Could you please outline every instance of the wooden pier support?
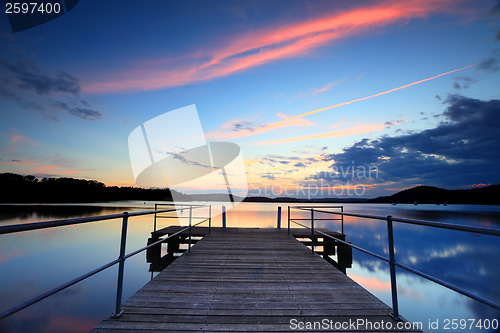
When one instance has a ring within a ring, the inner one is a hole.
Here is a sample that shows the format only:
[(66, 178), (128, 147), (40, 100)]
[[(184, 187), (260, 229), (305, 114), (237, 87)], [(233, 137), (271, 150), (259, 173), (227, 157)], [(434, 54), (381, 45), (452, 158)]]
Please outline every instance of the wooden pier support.
[[(345, 274), (347, 268), (352, 268), (352, 248), (333, 239), (317, 233), (314, 238), (316, 251), (315, 252), (320, 255), (326, 260)], [(162, 256), (161, 245), (153, 247), (147, 250), (146, 257), (147, 262), (152, 264), (150, 266), (150, 271), (155, 272), (159, 272), (178, 257), (185, 251), (181, 249), (181, 245), (187, 245), (188, 230), (166, 241), (166, 254)], [(152, 232), (152, 236), (148, 240), (148, 245), (154, 243), (163, 237), (167, 237), (176, 233), (184, 228), (180, 226), (170, 226), (159, 230)], [(311, 234), (307, 229), (299, 228), (291, 228), (290, 234), (301, 241), (305, 246), (311, 246), (312, 242), (311, 238)], [(204, 227), (192, 228), (192, 236), (198, 238), (203, 237), (208, 234), (208, 228)], [(335, 238), (345, 241), (345, 235), (326, 229), (320, 228), (316, 229)], [(333, 257), (337, 256), (336, 261)], [(212, 228), (215, 230), (219, 228)]]

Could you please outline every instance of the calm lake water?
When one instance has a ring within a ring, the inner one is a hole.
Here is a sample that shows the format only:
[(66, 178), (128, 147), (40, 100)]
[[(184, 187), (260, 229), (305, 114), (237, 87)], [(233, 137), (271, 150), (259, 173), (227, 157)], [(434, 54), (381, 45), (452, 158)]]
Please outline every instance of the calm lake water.
[[(21, 302), (57, 286), (117, 258), (119, 250), (121, 219), (5, 235), (0, 235), (0, 312)], [(500, 299), (500, 238), (441, 229), (395, 223), (394, 228), (396, 259), (408, 265), (499, 303)], [(116, 291), (117, 265), (63, 291), (0, 322), (0, 332), (87, 332), (113, 311)], [(410, 321), (422, 322), (425, 332), (491, 332), (499, 330), (471, 329), (444, 330), (445, 319), (485, 320), (500, 320), (500, 312), (403, 270), (397, 270), (398, 294), (401, 314)], [(345, 212), (412, 218), (500, 229), (500, 206), (450, 205), (446, 206), (426, 205), (343, 204)], [(142, 201), (74, 205), (0, 206), (0, 225), (6, 225), (78, 217), (110, 214), (153, 208), (155, 203)], [(388, 264), (353, 249), (353, 267), (346, 271), (349, 276), (391, 306), (389, 269)], [(348, 241), (387, 257), (387, 229), (385, 221), (369, 220), (346, 216), (343, 228)], [(228, 227), (276, 227), (277, 206), (283, 207), (282, 227), (286, 227), (286, 204), (243, 203), (227, 213)], [(152, 278), (145, 260), (145, 252), (126, 260), (123, 300), (125, 300)], [(153, 215), (130, 218), (126, 252), (144, 247), (153, 227)], [(340, 231), (340, 221), (318, 221), (315, 226)], [(175, 219), (159, 219), (158, 228), (180, 223)], [(429, 329), (429, 322), (439, 322), (439, 329)], [(220, 203), (214, 203), (213, 209), (214, 215), (220, 212)], [(213, 218), (213, 226), (221, 226), (221, 217)], [(294, 210), (292, 217), (300, 218), (302, 213)], [(317, 214), (316, 218), (325, 218), (326, 215)]]

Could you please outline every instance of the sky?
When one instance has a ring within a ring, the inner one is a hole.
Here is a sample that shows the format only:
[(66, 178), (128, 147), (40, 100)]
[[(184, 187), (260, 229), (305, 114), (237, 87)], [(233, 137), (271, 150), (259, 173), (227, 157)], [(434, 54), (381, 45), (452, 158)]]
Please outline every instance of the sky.
[[(245, 166), (247, 188), (240, 188), (232, 193), (272, 197), (283, 196), (308, 198), (351, 197), (372, 198), (420, 185), (457, 189), (499, 184), (500, 144), (500, 2), (487, 0), (331, 1), (161, 1), (88, 0), (80, 2), (69, 12), (47, 23), (19, 32), (13, 33), (6, 14), (0, 16), (0, 171), (47, 177), (68, 177), (98, 180), (108, 185), (135, 186), (127, 139), (134, 129), (163, 113), (195, 104), (206, 141), (227, 141), (239, 145)], [(195, 190), (204, 193), (216, 191), (199, 181)]]

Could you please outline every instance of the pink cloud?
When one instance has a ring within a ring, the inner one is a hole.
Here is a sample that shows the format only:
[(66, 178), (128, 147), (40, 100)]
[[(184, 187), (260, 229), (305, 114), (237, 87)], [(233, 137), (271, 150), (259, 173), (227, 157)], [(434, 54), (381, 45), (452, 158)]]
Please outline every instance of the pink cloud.
[(315, 95), (319, 93), (321, 93), (327, 91), (331, 89), (337, 85), (343, 82), (344, 80), (345, 79), (342, 79), (338, 80), (331, 82), (327, 84), (321, 88), (314, 90), (313, 94)]
[(9, 152), (11, 152), (15, 151), (18, 145), (23, 144), (29, 145), (31, 147), (39, 145), (40, 144), (36, 141), (25, 135), (20, 133), (17, 129), (13, 128), (9, 128), (10, 132), (8, 133), (7, 134), (9, 138)]
[(226, 140), (232, 138), (234, 135), (234, 127), (239, 123), (244, 122), (244, 120), (239, 118), (235, 118), (230, 120), (225, 123), (221, 124), (218, 128), (211, 132), (205, 134), (205, 137), (210, 140)]
[[(311, 20), (283, 25), (277, 28), (266, 28), (247, 34), (236, 36), (231, 40), (214, 43), (225, 46), (209, 49), (201, 54), (187, 55), (179, 59), (187, 59), (190, 63), (182, 63), (178, 60), (162, 59), (141, 60), (121, 72), (109, 73), (103, 73), (101, 77), (95, 77), (83, 83), (83, 91), (87, 93), (99, 93), (152, 90), (178, 86), (225, 76), (284, 58), (300, 56), (310, 51), (314, 48), (324, 45), (332, 41), (369, 32), (376, 28), (386, 26), (413, 18), (424, 18), (435, 12), (447, 10), (454, 1), (450, 0), (418, 0), (398, 1), (390, 0), (381, 2), (369, 7), (351, 9)], [(156, 64), (169, 64), (170, 69), (164, 70), (159, 70)], [(206, 61), (207, 56), (211, 59)]]
[(305, 136), (287, 138), (272, 140), (257, 142), (257, 144), (261, 145), (280, 144), (292, 142), (301, 141), (320, 138), (331, 137), (341, 137), (359, 134), (364, 134), (383, 129), (387, 126), (384, 124), (363, 124), (343, 130), (334, 131)]
[(56, 169), (59, 167), (54, 165), (49, 165), (47, 166), (43, 166), (30, 169), (30, 172), (35, 173), (40, 173), (45, 172)]
[(70, 170), (72, 171), (67, 171), (59, 172), (62, 174), (70, 174), (84, 172), (81, 170)]

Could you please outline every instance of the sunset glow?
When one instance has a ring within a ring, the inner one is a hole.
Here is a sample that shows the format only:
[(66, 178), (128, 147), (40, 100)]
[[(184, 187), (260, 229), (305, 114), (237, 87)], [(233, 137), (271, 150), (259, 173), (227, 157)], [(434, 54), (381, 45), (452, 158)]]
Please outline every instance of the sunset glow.
[[(13, 33), (6, 15), (0, 22), (0, 63), (1, 79), (0, 167), (3, 171), (35, 176), (39, 178), (68, 177), (96, 180), (108, 185), (136, 186), (128, 144), (128, 136), (142, 125), (172, 110), (195, 104), (199, 123), (192, 114), (157, 126), (157, 130), (180, 140), (172, 145), (155, 140), (138, 146), (136, 153), (143, 169), (149, 168), (151, 155), (179, 160), (183, 157), (172, 153), (196, 148), (184, 137), (196, 126), (200, 142), (228, 141), (237, 144), (246, 169), (247, 186), (241, 183), (233, 190), (253, 196), (285, 196), (307, 198), (358, 197), (369, 198), (392, 194), (395, 190), (424, 185), (455, 189), (500, 183), (496, 169), (498, 163), (496, 125), (500, 96), (497, 88), (500, 74), (498, 46), (499, 12), (496, 1), (411, 0), (407, 1), (383, 0), (309, 2), (298, 1), (239, 2), (222, 0), (217, 2), (159, 2), (138, 8), (128, 5), (103, 2), (96, 11), (96, 3), (83, 1), (62, 17), (33, 28)], [(224, 192), (225, 184), (214, 185), (194, 177), (186, 187), (201, 193)], [(166, 174), (146, 186), (165, 187)], [(194, 163), (190, 158), (181, 163)]]

